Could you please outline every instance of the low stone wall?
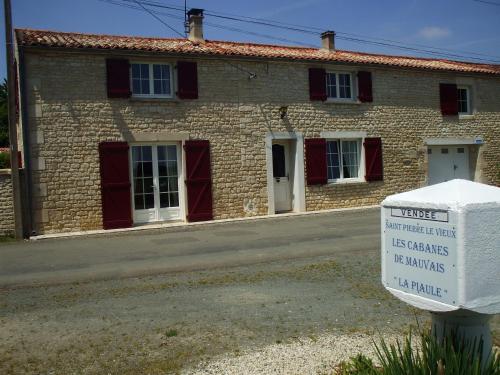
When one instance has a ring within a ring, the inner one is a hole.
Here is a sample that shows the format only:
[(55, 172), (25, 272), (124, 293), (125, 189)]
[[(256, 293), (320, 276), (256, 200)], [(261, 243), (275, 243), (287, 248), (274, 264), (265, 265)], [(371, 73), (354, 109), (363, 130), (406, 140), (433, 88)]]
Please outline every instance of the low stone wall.
[(12, 235), (14, 232), (14, 215), (12, 194), (12, 190), (11, 175), (10, 170), (0, 170), (0, 236), (7, 235)]

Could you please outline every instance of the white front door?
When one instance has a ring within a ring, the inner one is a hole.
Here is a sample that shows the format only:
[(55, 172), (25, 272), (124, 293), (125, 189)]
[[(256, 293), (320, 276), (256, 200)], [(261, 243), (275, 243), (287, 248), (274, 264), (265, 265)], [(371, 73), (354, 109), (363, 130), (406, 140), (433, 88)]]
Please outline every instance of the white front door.
[(453, 158), (454, 166), (453, 164), (454, 172), (454, 178), (459, 179), (464, 179), (469, 180), (470, 176), (469, 161), (468, 148), (464, 146), (462, 147), (453, 147)]
[(274, 197), (275, 211), (278, 212), (289, 211), (292, 209), (289, 166), (289, 144), (286, 142), (279, 142), (272, 144), (273, 171), (274, 187)]
[(443, 146), (428, 147), (428, 177), (429, 185), (435, 184), (455, 179), (470, 179), (469, 162), (468, 150), (467, 146), (457, 146), (443, 145)]
[(131, 171), (133, 195), (134, 219), (134, 223), (140, 223), (180, 219), (179, 188), (180, 184), (181, 158), (181, 149), (178, 144), (172, 143), (171, 144), (151, 145), (135, 145), (131, 146)]

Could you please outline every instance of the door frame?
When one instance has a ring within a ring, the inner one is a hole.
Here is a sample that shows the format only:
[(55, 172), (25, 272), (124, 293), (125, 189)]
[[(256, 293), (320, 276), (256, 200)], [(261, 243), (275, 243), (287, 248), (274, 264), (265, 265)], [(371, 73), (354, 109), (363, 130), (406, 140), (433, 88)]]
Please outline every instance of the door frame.
[[(133, 224), (136, 225), (143, 225), (180, 220), (186, 221), (187, 206), (185, 188), (186, 190), (185, 181), (185, 163), (184, 140), (164, 140), (166, 141), (144, 142), (128, 142), (129, 148), (129, 177), (131, 185), (130, 194)], [(135, 219), (135, 213), (133, 181), (133, 166), (132, 153), (131, 151), (133, 146), (162, 146), (165, 145), (177, 145), (178, 179), (179, 205), (179, 215), (178, 219), (166, 220), (161, 220), (149, 222), (137, 222)]]
[(274, 140), (285, 140), (294, 141), (296, 147), (291, 147), (291, 141), (289, 147), (289, 162), (293, 156), (294, 164), (294, 169), (288, 173), (293, 174), (293, 182), (291, 190), (292, 198), (292, 212), (305, 212), (305, 188), (304, 165), (304, 141), (302, 132), (270, 132), (266, 134), (265, 142), (266, 156), (267, 191), (268, 195), (268, 215), (275, 215), (274, 178), (273, 173), (272, 144)]

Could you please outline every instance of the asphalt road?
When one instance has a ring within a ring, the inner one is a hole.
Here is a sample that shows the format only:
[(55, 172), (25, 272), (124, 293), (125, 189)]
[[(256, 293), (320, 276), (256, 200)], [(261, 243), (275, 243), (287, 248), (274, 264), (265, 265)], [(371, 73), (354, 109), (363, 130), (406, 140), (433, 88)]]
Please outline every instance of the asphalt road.
[(368, 209), (267, 219), (214, 224), (191, 227), (180, 227), (150, 231), (132, 232), (124, 234), (79, 237), (67, 239), (51, 239), (23, 242), (0, 243), (0, 287), (23, 285), (46, 285), (70, 282), (112, 279), (148, 275), (246, 265), (280, 260), (306, 258), (343, 253), (347, 255), (378, 251), (380, 246), (379, 209)]

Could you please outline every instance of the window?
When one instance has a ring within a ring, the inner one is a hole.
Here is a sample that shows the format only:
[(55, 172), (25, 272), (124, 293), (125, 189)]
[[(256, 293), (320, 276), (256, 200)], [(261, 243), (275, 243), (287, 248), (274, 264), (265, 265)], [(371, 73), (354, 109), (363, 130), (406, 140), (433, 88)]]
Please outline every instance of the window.
[(140, 97), (148, 97), (152, 96), (159, 97), (172, 97), (172, 89), (171, 66), (167, 64), (137, 63), (132, 63), (131, 65), (132, 95)]
[(471, 113), (470, 102), (470, 91), (468, 87), (459, 87), (461, 86), (457, 87), (458, 109), (458, 113), (461, 114), (469, 114)]
[(361, 140), (327, 140), (327, 177), (330, 182), (353, 179), (360, 179), (361, 157)]
[(341, 73), (327, 72), (326, 75), (327, 95), (328, 99), (338, 99), (351, 100), (353, 99), (352, 86), (352, 77), (351, 73)]

